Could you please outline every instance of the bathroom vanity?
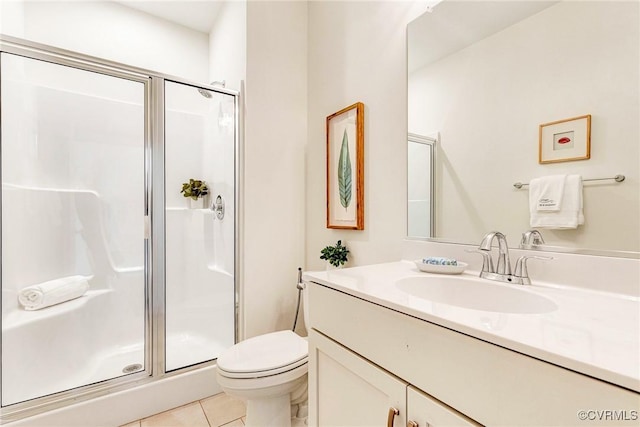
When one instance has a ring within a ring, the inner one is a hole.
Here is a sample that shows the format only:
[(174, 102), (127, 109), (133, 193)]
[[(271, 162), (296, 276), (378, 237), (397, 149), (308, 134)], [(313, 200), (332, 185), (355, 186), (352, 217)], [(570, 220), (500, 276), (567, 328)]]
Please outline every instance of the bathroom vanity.
[(472, 273), (448, 276), (420, 272), (412, 262), (402, 261), (304, 275), (309, 288), (309, 380), (310, 426), (365, 426), (380, 425), (416, 427), (447, 425), (637, 425), (640, 407), (639, 299), (634, 297), (547, 284), (524, 286), (496, 283), (478, 278)]

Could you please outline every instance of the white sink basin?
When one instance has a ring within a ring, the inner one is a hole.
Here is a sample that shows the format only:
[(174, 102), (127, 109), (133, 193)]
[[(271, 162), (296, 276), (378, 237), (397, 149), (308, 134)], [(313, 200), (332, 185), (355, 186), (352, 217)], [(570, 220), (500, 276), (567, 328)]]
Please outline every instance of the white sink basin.
[(557, 310), (557, 305), (550, 299), (527, 291), (516, 286), (521, 285), (507, 285), (495, 284), (483, 279), (476, 279), (448, 276), (420, 276), (400, 279), (396, 283), (396, 287), (400, 290), (415, 297), (430, 301), (469, 309), (493, 312), (530, 314), (551, 312)]

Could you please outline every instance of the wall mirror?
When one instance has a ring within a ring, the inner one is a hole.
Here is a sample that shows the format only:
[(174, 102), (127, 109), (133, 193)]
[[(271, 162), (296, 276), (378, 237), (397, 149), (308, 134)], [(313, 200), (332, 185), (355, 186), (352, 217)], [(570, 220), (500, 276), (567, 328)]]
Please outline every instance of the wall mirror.
[[(486, 232), (497, 230), (507, 234), (510, 247), (518, 247), (522, 234), (530, 228), (529, 187), (515, 188), (513, 184), (548, 175), (578, 174), (587, 179), (625, 175), (625, 181), (618, 183), (613, 180), (585, 181), (583, 192), (584, 224), (575, 229), (540, 229), (546, 242), (540, 249), (637, 257), (640, 251), (640, 142), (639, 4), (635, 2), (585, 1), (460, 1), (445, 0), (408, 24), (408, 131), (416, 135), (437, 135), (434, 175), (424, 172), (415, 174), (409, 161), (408, 235), (416, 235), (420, 224), (435, 222), (427, 237), (446, 242), (478, 244)], [(591, 159), (543, 164), (538, 163), (538, 135), (540, 124), (591, 114)], [(434, 184), (433, 208), (416, 207), (413, 188)], [(419, 212), (432, 213), (430, 218), (423, 217)], [(416, 183), (429, 177), (429, 183)]]

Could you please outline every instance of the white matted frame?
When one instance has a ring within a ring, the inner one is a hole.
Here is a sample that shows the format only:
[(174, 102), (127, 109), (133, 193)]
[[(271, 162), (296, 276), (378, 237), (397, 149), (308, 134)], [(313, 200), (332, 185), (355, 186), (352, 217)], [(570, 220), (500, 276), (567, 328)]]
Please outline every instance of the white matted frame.
[(327, 151), (326, 178), (327, 228), (364, 230), (364, 103), (358, 102), (327, 117), (326, 121)]
[(541, 124), (539, 128), (539, 163), (541, 164), (562, 162), (580, 160), (585, 160), (590, 158), (590, 148), (591, 114), (582, 116)]

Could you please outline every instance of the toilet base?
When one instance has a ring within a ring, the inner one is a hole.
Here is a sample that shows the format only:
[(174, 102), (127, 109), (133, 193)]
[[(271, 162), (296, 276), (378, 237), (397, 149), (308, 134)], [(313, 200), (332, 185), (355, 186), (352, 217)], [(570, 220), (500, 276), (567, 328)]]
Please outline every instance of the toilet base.
[[(305, 373), (301, 377), (284, 383), (264, 388), (244, 388), (245, 381), (233, 382), (234, 387), (223, 378), (217, 377), (225, 383), (220, 384), (223, 390), (230, 395), (245, 401), (247, 408), (245, 426), (250, 427), (291, 427), (292, 405), (297, 405), (307, 401), (307, 374)], [(306, 370), (306, 366), (302, 370)]]
[(247, 400), (246, 427), (264, 427), (268, 426), (279, 427), (291, 427), (291, 401), (289, 395), (284, 395), (271, 398), (266, 398), (251, 400)]

